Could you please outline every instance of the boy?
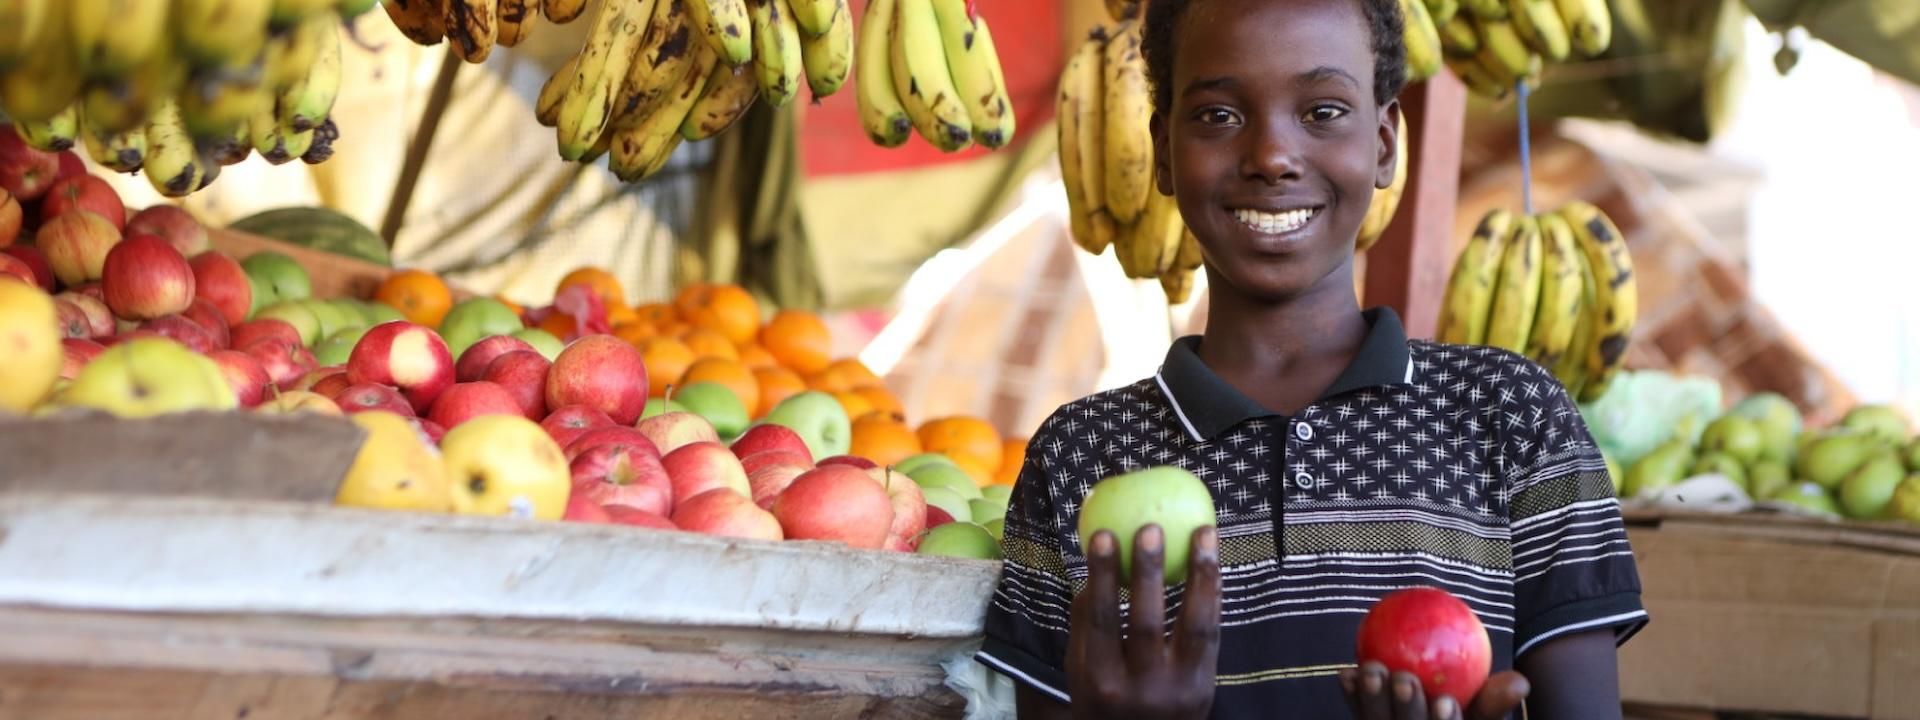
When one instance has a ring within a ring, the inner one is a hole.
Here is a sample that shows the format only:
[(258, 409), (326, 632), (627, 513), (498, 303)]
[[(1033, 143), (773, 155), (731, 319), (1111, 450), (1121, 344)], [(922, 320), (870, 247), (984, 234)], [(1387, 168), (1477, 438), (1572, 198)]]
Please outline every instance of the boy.
[[(1216, 718), (1500, 718), (1525, 705), (1532, 718), (1619, 718), (1615, 647), (1645, 623), (1634, 562), (1601, 458), (1564, 389), (1543, 369), (1507, 351), (1409, 340), (1390, 309), (1361, 310), (1353, 290), (1353, 244), (1373, 192), (1391, 181), (1404, 61), (1401, 20), (1395, 0), (1151, 0), (1144, 45), (1155, 94), (1156, 184), (1173, 197), (1204, 250), (1212, 297), (1205, 335), (1176, 341), (1155, 377), (1062, 407), (1034, 436), (1005, 521), (1006, 570), (989, 612), (982, 662), (1017, 679), (1021, 717)], [(1470, 604), (1490, 631), (1496, 673), (1477, 698), (1428, 698), (1414, 677), (1353, 665), (1357, 625), (1374, 602), (1391, 590), (1421, 585), (1442, 587)], [(1161, 594), (1162, 534), (1150, 527), (1129, 541), (1101, 532), (1082, 548), (1075, 532), (1079, 503), (1095, 481), (1154, 464), (1186, 467), (1213, 488), (1219, 529), (1196, 532), (1188, 581)], [(1126, 598), (1119, 595), (1115, 555), (1120, 541), (1134, 542), (1136, 577)], [(1134, 629), (1172, 621), (1173, 632), (1121, 632), (1123, 612)]]

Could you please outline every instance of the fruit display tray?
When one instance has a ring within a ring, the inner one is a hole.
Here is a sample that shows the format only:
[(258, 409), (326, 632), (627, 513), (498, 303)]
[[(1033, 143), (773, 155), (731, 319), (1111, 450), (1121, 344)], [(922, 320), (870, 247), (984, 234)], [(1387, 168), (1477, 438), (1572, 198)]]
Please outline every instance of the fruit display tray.
[(10, 491), (0, 495), (0, 647), (0, 716), (43, 720), (175, 717), (275, 718), (432, 717), (464, 718), (959, 717), (964, 703), (945, 687), (940, 661), (968, 651), (977, 641), (998, 569), (994, 563), (855, 551), (821, 543), (741, 541), (637, 528), (360, 510), (297, 502)]

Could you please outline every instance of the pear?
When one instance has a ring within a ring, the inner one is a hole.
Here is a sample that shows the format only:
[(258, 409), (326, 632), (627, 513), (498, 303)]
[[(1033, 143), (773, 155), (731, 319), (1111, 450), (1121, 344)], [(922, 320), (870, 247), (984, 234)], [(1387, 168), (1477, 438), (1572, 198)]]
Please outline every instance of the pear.
[(1870, 435), (1853, 432), (1840, 432), (1826, 435), (1808, 445), (1799, 458), (1797, 475), (1829, 489), (1837, 488), (1841, 482), (1881, 447)]
[(1846, 478), (1841, 485), (1839, 494), (1841, 509), (1849, 518), (1866, 519), (1879, 517), (1890, 501), (1897, 488), (1905, 478), (1906, 472), (1902, 458), (1898, 454), (1889, 451), (1879, 453), (1870, 458)]
[(1854, 408), (1841, 420), (1840, 428), (1864, 433), (1887, 444), (1897, 446), (1906, 443), (1911, 433), (1911, 429), (1905, 416), (1894, 408), (1884, 405), (1862, 405)]
[(1759, 393), (1743, 399), (1729, 413), (1754, 421), (1763, 436), (1762, 457), (1782, 462), (1790, 462), (1795, 448), (1795, 440), (1803, 426), (1803, 418), (1797, 407), (1783, 396), (1776, 393)]
[(1745, 489), (1749, 489), (1747, 468), (1736, 458), (1720, 451), (1702, 455), (1692, 468), (1691, 476), (1712, 475), (1720, 475)]
[(1883, 510), (1884, 516), (1910, 523), (1920, 524), (1920, 474), (1907, 477), (1896, 489), (1890, 501)]
[(1786, 463), (1768, 459), (1762, 459), (1747, 469), (1749, 495), (1757, 500), (1769, 497), (1792, 482), (1791, 472)]
[(1823, 487), (1816, 483), (1803, 481), (1791, 484), (1782, 488), (1779, 492), (1768, 498), (1770, 501), (1794, 506), (1807, 513), (1824, 516), (1839, 516), (1839, 509)]
[(1709, 424), (1703, 432), (1700, 443), (1702, 453), (1726, 454), (1743, 466), (1759, 459), (1766, 448), (1766, 438), (1757, 422), (1739, 415), (1725, 415)]
[(1643, 457), (1628, 470), (1623, 489), (1627, 497), (1644, 497), (1653, 495), (1683, 480), (1694, 459), (1690, 443), (1681, 438), (1676, 438), (1661, 445)]

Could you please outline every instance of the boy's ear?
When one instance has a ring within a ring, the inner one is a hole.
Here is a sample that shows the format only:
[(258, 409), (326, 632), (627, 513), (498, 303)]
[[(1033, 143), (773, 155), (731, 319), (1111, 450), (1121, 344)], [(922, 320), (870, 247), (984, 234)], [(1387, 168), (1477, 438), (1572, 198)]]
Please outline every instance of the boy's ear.
[(1397, 163), (1407, 160), (1398, 156), (1398, 138), (1402, 108), (1396, 98), (1381, 107), (1378, 116), (1379, 147), (1376, 168), (1375, 189), (1386, 189), (1392, 185)]
[(1155, 112), (1150, 119), (1150, 129), (1153, 142), (1154, 156), (1153, 165), (1156, 188), (1162, 195), (1173, 196), (1173, 186), (1170, 162), (1170, 142), (1168, 129), (1162, 114)]

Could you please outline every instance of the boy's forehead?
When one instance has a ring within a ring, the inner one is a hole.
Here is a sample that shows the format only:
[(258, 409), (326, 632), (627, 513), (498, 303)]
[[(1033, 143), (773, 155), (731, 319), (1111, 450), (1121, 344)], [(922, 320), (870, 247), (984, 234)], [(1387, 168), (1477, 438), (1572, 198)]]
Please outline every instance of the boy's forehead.
[[(1176, 31), (1176, 65), (1203, 56), (1229, 62), (1234, 70), (1272, 70), (1271, 60), (1293, 59), (1303, 72), (1317, 67), (1340, 67), (1352, 61), (1370, 64), (1373, 58), (1371, 35), (1361, 3), (1366, 0), (1192, 0)], [(1368, 72), (1368, 65), (1347, 68), (1354, 72)], [(1258, 68), (1245, 59), (1266, 61)]]

